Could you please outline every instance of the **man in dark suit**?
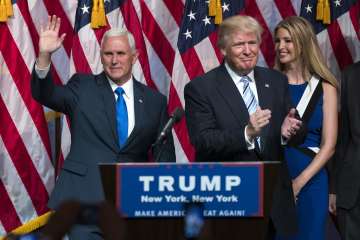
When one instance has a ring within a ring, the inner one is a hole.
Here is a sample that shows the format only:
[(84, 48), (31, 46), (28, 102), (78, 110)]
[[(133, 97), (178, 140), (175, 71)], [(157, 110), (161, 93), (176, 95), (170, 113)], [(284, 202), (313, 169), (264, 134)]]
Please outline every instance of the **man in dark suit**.
[(335, 158), (336, 184), (336, 200), (338, 221), (342, 239), (347, 240), (360, 239), (360, 152), (360, 97), (359, 93), (360, 85), (359, 77), (360, 73), (360, 62), (357, 62), (344, 70), (341, 81), (341, 104), (340, 123), (338, 141)]
[[(45, 28), (41, 30), (39, 44), (39, 56), (36, 62), (31, 85), (33, 97), (42, 104), (57, 111), (63, 112), (69, 116), (71, 131), (71, 148), (49, 200), (49, 208), (57, 208), (64, 200), (73, 199), (88, 203), (96, 203), (102, 201), (104, 197), (98, 166), (99, 163), (148, 162), (148, 153), (160, 132), (168, 119), (166, 97), (135, 80), (132, 75), (132, 66), (136, 62), (138, 54), (135, 48), (134, 39), (130, 33), (121, 29), (112, 29), (105, 33), (101, 45), (101, 60), (104, 70), (100, 75), (82, 74), (75, 74), (65, 86), (58, 86), (53, 83), (49, 71), (51, 54), (58, 49), (65, 37), (65, 33), (59, 37), (60, 19), (53, 15)], [(153, 151), (154, 158), (163, 161), (175, 161), (175, 156), (172, 136), (170, 132), (164, 145), (156, 147)], [(75, 227), (69, 236), (74, 239), (101, 239), (101, 234), (96, 227)]]
[[(218, 45), (224, 57), (224, 63), (220, 66), (197, 78), (188, 83), (185, 88), (185, 105), (186, 119), (191, 141), (196, 150), (196, 161), (278, 161), (282, 159), (281, 137), (289, 138), (298, 130), (301, 122), (295, 119), (293, 109), (290, 113), (287, 78), (277, 71), (255, 66), (258, 60), (261, 40), (262, 28), (254, 18), (247, 16), (235, 16), (225, 20), (219, 27)], [(278, 184), (274, 197), (272, 212), (272, 220), (277, 231), (285, 235), (296, 231), (296, 218), (290, 178), (284, 163), (281, 169), (281, 184)]]

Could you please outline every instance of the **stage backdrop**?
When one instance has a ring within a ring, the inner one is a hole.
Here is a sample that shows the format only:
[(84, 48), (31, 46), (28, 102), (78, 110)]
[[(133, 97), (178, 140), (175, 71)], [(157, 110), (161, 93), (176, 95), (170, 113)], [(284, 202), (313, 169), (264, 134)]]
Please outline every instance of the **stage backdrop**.
[[(359, 0), (324, 0), (330, 4), (331, 19), (316, 20), (317, 0), (311, 0), (186, 0), (104, 0), (106, 14), (107, 26), (96, 29), (89, 27), (93, 1), (87, 0), (0, 0), (0, 44), (0, 236), (47, 212), (46, 203), (55, 181), (55, 171), (61, 164), (69, 149), (70, 141), (69, 125), (65, 117), (61, 116), (61, 141), (59, 154), (54, 154), (53, 130), (48, 128), (48, 122), (59, 116), (44, 108), (32, 99), (30, 91), (30, 76), (38, 50), (39, 31), (40, 25), (46, 23), (48, 15), (56, 14), (61, 17), (62, 23), (60, 31), (67, 34), (64, 43), (52, 58), (52, 73), (57, 84), (65, 84), (71, 75), (76, 72), (97, 73), (102, 71), (99, 54), (100, 41), (104, 32), (111, 27), (123, 26), (134, 34), (140, 57), (135, 66), (134, 75), (140, 81), (168, 96), (168, 108), (170, 113), (177, 107), (184, 107), (183, 89), (185, 84), (195, 77), (206, 72), (221, 63), (222, 58), (216, 46), (216, 28), (214, 16), (209, 16), (208, 3), (216, 2), (217, 8), (217, 20), (236, 14), (246, 14), (255, 17), (265, 29), (261, 50), (259, 65), (273, 67), (275, 53), (272, 32), (275, 25), (283, 18), (293, 15), (300, 15), (313, 22), (323, 52), (330, 67), (337, 77), (344, 67), (360, 59), (359, 34), (359, 26), (356, 17), (359, 11)], [(176, 148), (177, 162), (193, 161), (195, 151), (190, 144), (184, 118), (173, 131)], [(8, 17), (4, 13), (6, 7), (12, 7), (13, 15)], [(330, 20), (330, 24), (324, 24), (325, 20)], [(60, 138), (55, 138), (58, 145)]]

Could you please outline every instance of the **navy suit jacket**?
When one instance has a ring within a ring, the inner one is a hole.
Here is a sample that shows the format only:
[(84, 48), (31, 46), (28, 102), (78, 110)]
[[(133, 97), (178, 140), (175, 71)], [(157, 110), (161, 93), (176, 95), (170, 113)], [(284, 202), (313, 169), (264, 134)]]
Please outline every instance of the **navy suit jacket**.
[[(290, 101), (288, 92), (287, 77), (277, 71), (255, 66), (254, 75), (259, 101), (260, 108), (272, 110), (270, 123), (261, 131), (261, 150), (248, 150), (244, 135), (244, 130), (249, 121), (249, 114), (242, 97), (226, 69), (224, 63), (222, 65), (193, 80), (185, 86), (185, 110), (187, 125), (191, 141), (196, 151), (196, 161), (203, 161), (207, 162), (218, 161), (283, 161), (283, 149), (281, 145), (281, 125), (290, 107)], [(274, 196), (272, 212), (272, 219), (276, 228), (280, 233), (287, 234), (296, 232), (296, 218), (290, 178), (284, 161), (280, 172), (279, 181)]]
[(358, 62), (345, 69), (342, 75), (341, 90), (341, 107), (340, 124), (338, 138), (338, 144), (336, 148), (334, 170), (335, 171), (337, 202), (338, 206), (346, 209), (350, 209), (354, 207), (359, 197), (360, 191), (360, 120), (360, 96), (358, 92), (360, 88), (359, 76), (360, 74), (360, 62)]
[[(63, 200), (74, 199), (90, 203), (101, 201), (104, 197), (98, 165), (100, 163), (136, 162), (148, 162), (148, 153), (168, 118), (166, 97), (134, 80), (134, 100), (135, 126), (123, 148), (119, 147), (116, 122), (115, 97), (104, 72), (98, 75), (82, 74), (75, 74), (65, 86), (54, 85), (50, 72), (45, 79), (39, 79), (33, 70), (31, 85), (33, 97), (42, 104), (57, 111), (67, 114), (70, 120), (71, 136), (71, 146), (70, 151), (64, 162), (62, 170), (52, 193), (48, 204), (50, 208), (56, 208)], [(172, 136), (170, 132), (161, 154), (159, 161), (175, 161), (175, 156)], [(159, 148), (155, 148), (152, 154), (156, 157), (159, 152)]]

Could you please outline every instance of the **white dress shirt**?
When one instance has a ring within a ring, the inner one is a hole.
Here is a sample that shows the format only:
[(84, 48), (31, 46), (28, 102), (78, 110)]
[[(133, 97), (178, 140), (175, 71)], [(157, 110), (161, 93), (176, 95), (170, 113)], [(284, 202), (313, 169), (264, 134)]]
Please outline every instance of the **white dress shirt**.
[[(241, 95), (243, 97), (244, 84), (241, 80), (242, 76), (238, 75), (236, 72), (231, 69), (229, 65), (225, 62), (225, 67)], [(254, 77), (254, 72), (253, 70), (247, 75), (250, 79), (249, 86), (253, 93), (258, 103), (258, 97), (255, 80)], [(255, 148), (255, 142), (254, 140), (250, 141), (250, 139), (248, 135), (246, 133), (247, 125), (244, 130), (244, 135), (247, 145), (248, 150), (251, 150)]]
[[(123, 88), (124, 92), (123, 96), (126, 104), (128, 115), (128, 135), (129, 137), (134, 128), (135, 122), (134, 103), (134, 95), (133, 82), (133, 78), (131, 75), (131, 77), (127, 82), (120, 86)], [(119, 86), (117, 84), (107, 77), (108, 80), (115, 97), (116, 101), (118, 97), (115, 91)]]

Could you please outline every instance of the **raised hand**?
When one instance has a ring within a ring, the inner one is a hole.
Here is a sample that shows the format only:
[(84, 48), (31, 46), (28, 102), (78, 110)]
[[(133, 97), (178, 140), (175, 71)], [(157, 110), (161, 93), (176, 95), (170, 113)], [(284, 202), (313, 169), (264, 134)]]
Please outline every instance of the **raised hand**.
[(51, 54), (59, 48), (64, 40), (66, 34), (64, 32), (60, 37), (59, 35), (59, 31), (61, 23), (61, 19), (59, 18), (55, 15), (48, 17), (48, 21), (45, 27), (41, 26), (40, 32), (39, 47), (39, 56), (38, 63), (39, 67), (45, 67), (49, 65), (50, 64), (50, 60)]

